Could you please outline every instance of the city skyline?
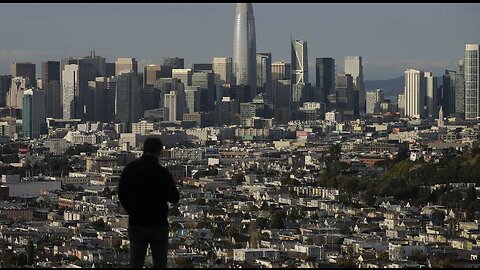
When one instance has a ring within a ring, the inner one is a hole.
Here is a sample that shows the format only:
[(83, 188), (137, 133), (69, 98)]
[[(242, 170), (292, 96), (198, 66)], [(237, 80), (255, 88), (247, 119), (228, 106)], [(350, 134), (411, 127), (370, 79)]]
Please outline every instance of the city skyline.
[[(37, 66), (37, 75), (42, 61), (85, 56), (93, 49), (110, 62), (120, 57), (132, 57), (138, 59), (139, 67), (149, 64), (160, 64), (164, 57), (183, 57), (187, 64), (211, 62), (214, 57), (233, 57), (232, 42), (235, 8), (234, 4), (146, 4), (142, 5), (66, 4), (23, 5), (3, 4), (0, 13), (0, 29), (8, 36), (0, 53), (0, 74), (9, 73), (9, 65), (14, 62), (34, 62)], [(480, 7), (466, 4), (457, 5), (441, 4), (298, 4), (266, 4), (254, 3), (257, 40), (257, 51), (272, 53), (272, 62), (281, 60), (289, 62), (289, 37), (308, 41), (309, 69), (314, 70), (315, 58), (330, 57), (337, 59), (337, 72), (343, 71), (343, 57), (350, 55), (363, 56), (365, 80), (388, 79), (402, 76), (405, 68), (414, 68), (431, 71), (436, 75), (443, 74), (444, 69), (454, 69), (463, 57), (462, 51), (465, 43), (476, 43), (475, 36), (471, 34), (476, 32), (475, 26), (479, 20), (476, 16), (480, 11)], [(157, 22), (150, 31), (136, 31), (141, 26), (153, 20)], [(100, 25), (103, 31), (92, 31), (83, 29), (94, 29)], [(127, 24), (123, 18), (127, 15), (133, 19)], [(131, 39), (125, 39), (125, 33), (131, 33)], [(440, 33), (448, 33), (449, 38), (445, 39)], [(181, 17), (181, 22), (168, 23)], [(296, 20), (283, 19), (295, 15)], [(351, 30), (354, 24), (358, 30)], [(316, 79), (311, 76), (310, 83)], [(18, 13), (23, 15), (19, 20)]]

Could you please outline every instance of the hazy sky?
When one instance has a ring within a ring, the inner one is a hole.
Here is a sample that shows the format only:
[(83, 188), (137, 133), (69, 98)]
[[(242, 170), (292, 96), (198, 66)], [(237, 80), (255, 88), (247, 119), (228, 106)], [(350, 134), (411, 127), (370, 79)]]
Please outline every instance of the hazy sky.
[[(40, 77), (40, 62), (47, 60), (58, 60), (67, 56), (77, 57), (89, 55), (91, 49), (95, 48), (96, 54), (107, 58), (107, 62), (114, 62), (117, 57), (135, 57), (139, 62), (139, 68), (148, 63), (162, 63), (164, 57), (184, 57), (187, 68), (192, 63), (210, 62), (214, 56), (232, 56), (235, 3), (195, 4), (0, 4), (0, 73), (10, 73), (9, 64), (13, 62), (33, 62), (37, 64), (37, 77)], [(255, 3), (253, 6), (256, 26), (257, 52), (271, 52), (274, 60), (290, 61), (290, 37), (307, 40), (310, 69), (310, 81), (314, 82), (314, 62), (316, 57), (332, 57), (336, 59), (337, 72), (343, 72), (343, 58), (348, 55), (359, 55), (363, 57), (365, 80), (386, 79), (402, 76), (405, 69), (410, 67), (431, 71), (438, 76), (447, 68), (456, 69), (458, 60), (463, 58), (465, 43), (480, 43), (480, 4), (279, 4)]]

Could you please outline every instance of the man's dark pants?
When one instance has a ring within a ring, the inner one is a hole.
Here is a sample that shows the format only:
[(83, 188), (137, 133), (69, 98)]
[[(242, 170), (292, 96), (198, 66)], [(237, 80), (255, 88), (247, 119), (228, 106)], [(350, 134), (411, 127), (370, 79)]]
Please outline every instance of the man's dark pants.
[(148, 244), (150, 244), (153, 262), (153, 267), (158, 268), (167, 268), (168, 237), (169, 227), (168, 225), (160, 226), (142, 226), (129, 224), (128, 232), (130, 243), (130, 267), (135, 268), (142, 268), (144, 265)]

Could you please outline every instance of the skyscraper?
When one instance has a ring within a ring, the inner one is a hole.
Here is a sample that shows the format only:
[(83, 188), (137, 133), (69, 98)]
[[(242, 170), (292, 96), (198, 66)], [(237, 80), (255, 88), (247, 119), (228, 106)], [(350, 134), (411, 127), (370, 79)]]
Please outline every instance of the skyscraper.
[(23, 96), (22, 124), (23, 136), (30, 138), (39, 138), (41, 133), (42, 134), (46, 132), (46, 125), (45, 102), (45, 95), (44, 91), (39, 89), (34, 88), (23, 91)]
[(307, 42), (302, 40), (291, 40), (291, 77), (292, 87), (296, 84), (304, 83), (308, 83), (308, 63), (307, 46)]
[(163, 65), (165, 66), (169, 66), (173, 68), (171, 69), (184, 69), (184, 59), (182, 58), (176, 57), (172, 57), (170, 58), (164, 58)]
[(465, 52), (464, 65), (465, 87), (465, 120), (478, 120), (480, 117), (480, 75), (480, 44), (466, 44)]
[(355, 107), (359, 114), (364, 114), (366, 110), (365, 109), (366, 105), (365, 100), (365, 93), (364, 84), (363, 71), (362, 56), (345, 56), (345, 74), (351, 74), (353, 78), (354, 90), (358, 92), (354, 95), (357, 96), (358, 94), (358, 101), (355, 102)]
[(13, 77), (24, 77), (28, 78), (29, 82), (30, 85), (35, 86), (36, 86), (36, 65), (33, 63), (15, 63), (11, 64), (11, 73)]
[[(331, 58), (316, 58), (316, 87), (318, 87), (322, 95), (319, 101), (327, 103), (328, 99), (328, 95), (335, 94), (335, 59)], [(331, 107), (326, 106), (329, 108)]]
[(265, 93), (267, 97), (271, 100), (272, 94), (272, 68), (271, 53), (256, 53), (257, 75), (257, 83), (258, 93)]
[(127, 72), (133, 72), (136, 74), (138, 74), (138, 66), (137, 62), (135, 58), (118, 58), (116, 62), (115, 63), (115, 69), (116, 75)]
[(193, 71), (190, 69), (172, 69), (172, 78), (176, 78), (180, 80), (185, 86), (192, 86), (192, 77)]
[(355, 116), (354, 92), (353, 75), (343, 73), (345, 74), (338, 74), (336, 78), (336, 105), (337, 111), (341, 112), (345, 120), (352, 120)]
[[(255, 25), (252, 3), (237, 3), (236, 8), (234, 31), (233, 54), (233, 71), (235, 80), (233, 81), (238, 85), (249, 85), (252, 90), (256, 89), (256, 44)], [(251, 91), (255, 93), (256, 91)]]
[(116, 121), (121, 122), (127, 123), (127, 130), (131, 130), (131, 124), (138, 121), (140, 118), (141, 111), (140, 104), (140, 99), (138, 82), (138, 78), (136, 72), (128, 72), (117, 75), (116, 92), (115, 107)]
[(60, 61), (46, 61), (42, 63), (42, 88), (45, 92), (46, 106), (46, 117), (58, 118), (62, 118), (61, 103), (60, 80)]
[(425, 85), (424, 72), (419, 70), (411, 69), (407, 69), (405, 72), (405, 116), (414, 118), (421, 119), (425, 116), (425, 98), (426, 94)]
[(215, 57), (213, 58), (212, 67), (214, 72), (215, 84), (215, 85), (220, 86), (224, 84), (230, 84), (232, 81), (232, 59), (227, 57)]
[(144, 81), (143, 79), (144, 84), (144, 88), (153, 88), (155, 84), (155, 81), (160, 78), (160, 74), (161, 66), (159, 65), (155, 65), (151, 64), (153, 65), (148, 65), (144, 67), (144, 71), (143, 76), (144, 74)]
[(79, 65), (75, 64), (68, 64), (70, 65), (65, 65), (62, 71), (62, 111), (63, 111), (62, 115), (64, 119), (71, 119), (76, 118), (76, 114), (77, 108), (79, 102), (78, 98), (79, 94)]
[(0, 75), (0, 107), (6, 107), (7, 102), (7, 92), (8, 92), (11, 85), (12, 80), (12, 76), (10, 75)]
[(465, 90), (464, 77), (463, 73), (455, 71), (449, 70), (445, 70), (445, 75), (443, 75), (442, 94), (442, 104), (444, 115), (451, 116), (455, 115), (455, 116), (463, 119), (465, 110)]
[(432, 72), (424, 72), (425, 84), (425, 92), (426, 96), (425, 97), (426, 115), (429, 117), (435, 118), (438, 116), (437, 101), (438, 97), (437, 92), (437, 78), (433, 76)]

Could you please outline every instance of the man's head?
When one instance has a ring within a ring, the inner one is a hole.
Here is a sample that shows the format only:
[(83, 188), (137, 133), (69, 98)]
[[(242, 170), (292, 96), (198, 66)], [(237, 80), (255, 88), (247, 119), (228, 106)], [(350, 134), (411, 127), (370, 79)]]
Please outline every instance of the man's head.
[(160, 139), (155, 137), (150, 137), (146, 139), (143, 146), (143, 153), (146, 154), (152, 155), (158, 157), (160, 157), (160, 154), (163, 148), (163, 145)]

